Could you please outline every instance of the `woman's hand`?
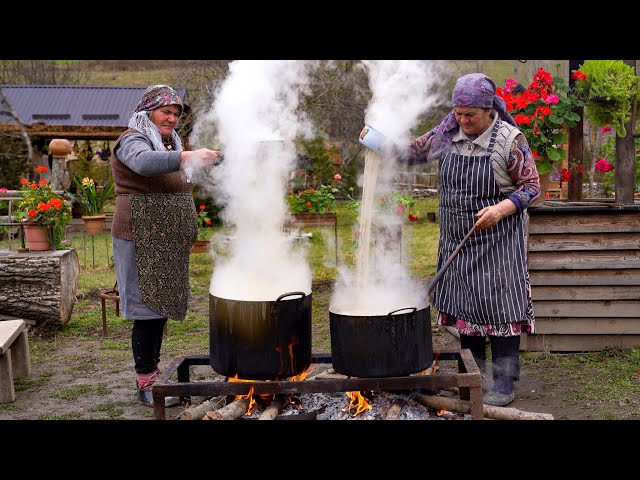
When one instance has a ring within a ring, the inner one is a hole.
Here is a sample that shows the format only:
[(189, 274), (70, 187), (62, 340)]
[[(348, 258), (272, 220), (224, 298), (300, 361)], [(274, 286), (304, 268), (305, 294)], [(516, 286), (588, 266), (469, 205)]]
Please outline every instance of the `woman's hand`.
[(207, 168), (218, 165), (222, 160), (222, 155), (220, 151), (211, 150), (206, 148), (202, 148), (194, 151), (181, 151), (180, 160), (183, 165), (183, 168)]
[(477, 220), (475, 226), (480, 229), (487, 229), (493, 227), (503, 218), (516, 212), (518, 210), (512, 201), (507, 199), (495, 205), (489, 206), (482, 209), (476, 214)]

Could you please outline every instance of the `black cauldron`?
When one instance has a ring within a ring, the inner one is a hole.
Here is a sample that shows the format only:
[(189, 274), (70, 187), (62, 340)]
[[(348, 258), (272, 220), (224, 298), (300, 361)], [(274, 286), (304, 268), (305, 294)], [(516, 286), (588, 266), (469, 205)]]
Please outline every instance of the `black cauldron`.
[(209, 299), (210, 343), (210, 363), (215, 371), (228, 377), (259, 380), (278, 380), (298, 375), (304, 372), (311, 364), (312, 307), (312, 295), (301, 292), (289, 292), (281, 295), (274, 301), (249, 301), (220, 298), (210, 294)]
[(330, 332), (333, 369), (340, 374), (356, 377), (381, 377), (404, 376), (424, 370), (431, 366), (433, 359), (433, 349), (429, 306), (421, 309), (411, 307), (399, 309), (384, 315), (362, 316), (347, 315), (330, 312)]

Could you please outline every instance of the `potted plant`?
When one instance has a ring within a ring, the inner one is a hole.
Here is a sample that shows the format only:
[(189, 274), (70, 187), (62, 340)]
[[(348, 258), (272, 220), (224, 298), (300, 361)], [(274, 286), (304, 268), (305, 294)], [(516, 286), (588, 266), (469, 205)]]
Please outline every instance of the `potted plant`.
[(287, 203), (292, 214), (316, 214), (335, 213), (336, 209), (336, 202), (334, 194), (338, 192), (338, 188), (327, 185), (322, 185), (317, 188), (311, 188), (295, 193), (292, 190), (287, 197)]
[(191, 248), (190, 253), (207, 253), (208, 251), (212, 230), (211, 228), (212, 222), (208, 215), (205, 204), (201, 204), (195, 212), (198, 223), (198, 232), (196, 241)]
[(72, 197), (80, 204), (82, 211), (82, 217), (84, 221), (86, 231), (88, 235), (95, 235), (103, 231), (105, 224), (104, 208), (108, 201), (112, 199), (114, 194), (114, 181), (111, 179), (106, 182), (104, 186), (97, 186), (92, 178), (87, 177), (81, 178), (78, 174), (73, 174), (72, 178), (76, 188), (76, 192)]
[[(52, 245), (57, 249), (62, 247), (66, 226), (71, 219), (71, 203), (61, 195), (53, 191), (46, 181), (42, 179), (37, 182), (31, 182), (25, 178), (20, 181), (23, 198), (16, 202), (15, 217), (22, 220), (28, 245), (30, 250), (50, 250)], [(41, 173), (46, 172), (47, 168), (43, 166), (36, 167), (36, 172)]]
[(576, 92), (585, 104), (585, 118), (589, 119), (595, 126), (601, 126), (612, 125), (616, 130), (616, 134), (620, 137), (626, 137), (625, 123), (630, 122), (633, 104), (638, 94), (638, 78), (633, 67), (620, 60), (586, 60), (579, 69), (574, 72), (572, 76), (576, 79), (575, 86)]
[[(564, 147), (568, 140), (568, 128), (575, 126), (580, 119), (576, 109), (585, 105), (579, 97), (564, 81), (559, 75), (554, 76), (540, 67), (527, 89), (518, 88), (518, 82), (513, 79), (508, 79), (504, 88), (498, 88), (496, 94), (505, 100), (507, 110), (513, 117), (519, 128), (526, 138), (536, 161), (536, 166), (539, 174), (548, 176), (552, 170), (552, 162), (562, 162), (568, 157)], [(544, 200), (544, 191), (541, 196)]]

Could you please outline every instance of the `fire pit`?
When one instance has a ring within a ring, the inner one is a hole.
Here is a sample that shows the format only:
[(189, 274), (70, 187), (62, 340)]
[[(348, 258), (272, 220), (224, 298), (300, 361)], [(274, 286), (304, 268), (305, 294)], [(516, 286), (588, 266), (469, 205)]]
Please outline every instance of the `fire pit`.
[[(193, 355), (177, 357), (167, 367), (152, 388), (154, 403), (154, 419), (166, 420), (164, 398), (168, 396), (179, 396), (187, 400), (192, 396), (211, 397), (225, 395), (272, 394), (328, 393), (333, 392), (386, 391), (418, 390), (423, 389), (432, 391), (446, 389), (458, 388), (461, 401), (468, 402), (470, 413), (473, 419), (483, 419), (482, 388), (482, 380), (481, 373), (469, 350), (465, 349), (459, 351), (442, 351), (438, 353), (438, 361), (458, 361), (458, 373), (446, 375), (424, 375), (418, 374), (398, 377), (370, 378), (347, 377), (343, 378), (315, 378), (299, 381), (252, 381), (234, 382), (220, 381), (206, 382), (200, 381), (190, 382), (190, 366), (209, 365), (210, 359), (208, 355)], [(312, 355), (311, 368), (316, 364), (331, 364), (332, 360), (330, 354), (321, 353)], [(177, 372), (177, 383), (169, 383), (169, 379)]]

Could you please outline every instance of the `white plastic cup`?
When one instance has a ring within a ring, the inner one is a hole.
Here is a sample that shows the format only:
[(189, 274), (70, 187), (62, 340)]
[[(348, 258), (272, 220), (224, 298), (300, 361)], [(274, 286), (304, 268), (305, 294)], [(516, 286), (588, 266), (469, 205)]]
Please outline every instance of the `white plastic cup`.
[(383, 154), (382, 150), (386, 137), (381, 133), (369, 125), (365, 124), (365, 126), (361, 132), (359, 138), (359, 142), (365, 146), (379, 155)]

